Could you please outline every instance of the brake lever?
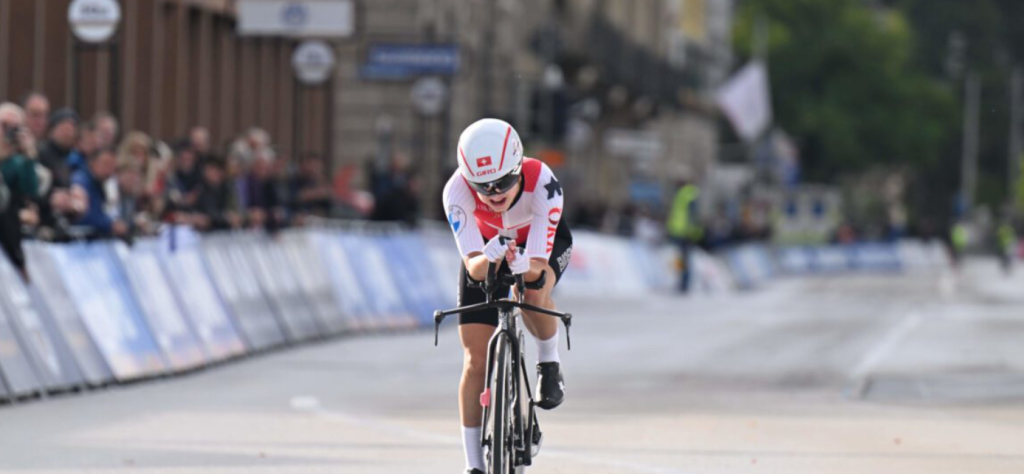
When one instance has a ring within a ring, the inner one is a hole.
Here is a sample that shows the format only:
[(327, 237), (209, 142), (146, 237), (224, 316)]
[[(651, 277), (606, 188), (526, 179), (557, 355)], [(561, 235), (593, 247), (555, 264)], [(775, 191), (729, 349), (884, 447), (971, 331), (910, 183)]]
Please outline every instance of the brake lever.
[(434, 315), (435, 329), (435, 347), (438, 347), (439, 330), (442, 320), (443, 322), (444, 317), (442, 316), (440, 311), (435, 311)]

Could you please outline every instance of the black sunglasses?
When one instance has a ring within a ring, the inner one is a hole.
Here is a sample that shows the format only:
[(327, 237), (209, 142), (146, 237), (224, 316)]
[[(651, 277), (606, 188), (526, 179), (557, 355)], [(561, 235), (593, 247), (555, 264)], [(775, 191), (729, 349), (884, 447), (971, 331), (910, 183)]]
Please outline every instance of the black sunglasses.
[(517, 183), (520, 177), (519, 170), (516, 170), (491, 182), (481, 183), (468, 182), (472, 189), (484, 195), (494, 195), (501, 194), (508, 191), (510, 189)]

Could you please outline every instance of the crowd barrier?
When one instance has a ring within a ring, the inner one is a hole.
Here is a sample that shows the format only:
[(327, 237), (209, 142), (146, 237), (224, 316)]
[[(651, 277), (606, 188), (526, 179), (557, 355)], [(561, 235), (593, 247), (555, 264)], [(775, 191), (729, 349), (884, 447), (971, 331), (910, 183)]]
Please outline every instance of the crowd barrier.
[(431, 325), (433, 310), (454, 306), (459, 259), (447, 230), (404, 231), (389, 227), (361, 228), (318, 228), (287, 231), (272, 237), (258, 233), (236, 233), (200, 237), (187, 228), (170, 228), (158, 238), (143, 239), (130, 246), (120, 242), (97, 242), (60, 245), (26, 242), (31, 284), (26, 285), (6, 259), (0, 257), (0, 399), (14, 399), (184, 372), (249, 354), (342, 333), (407, 329)]
[(723, 252), (723, 258), (728, 265), (738, 288), (745, 289), (757, 288), (777, 276), (792, 276), (858, 273), (884, 273), (926, 271), (949, 267), (951, 263), (947, 250), (942, 243), (907, 240), (897, 243), (867, 243), (842, 245), (774, 247), (756, 244), (740, 246)]
[[(426, 223), (417, 232), (354, 223), (286, 231), (272, 237), (259, 233), (234, 233), (201, 237), (187, 228), (167, 228), (159, 238), (142, 239), (131, 246), (116, 241), (57, 245), (34, 242), (25, 243), (32, 283), (26, 286), (6, 259), (0, 257), (0, 399), (13, 399), (184, 372), (266, 350), (343, 333), (400, 330), (431, 326), (433, 310), (454, 307), (460, 259), (448, 227)], [(759, 286), (777, 276), (870, 271), (911, 271), (949, 264), (940, 244), (908, 243), (776, 248), (760, 245), (739, 246), (715, 256), (694, 248), (691, 260), (691, 287), (697, 292), (722, 293)], [(577, 230), (570, 263), (556, 292), (566, 295), (607, 298), (672, 292), (680, 284), (677, 248)]]

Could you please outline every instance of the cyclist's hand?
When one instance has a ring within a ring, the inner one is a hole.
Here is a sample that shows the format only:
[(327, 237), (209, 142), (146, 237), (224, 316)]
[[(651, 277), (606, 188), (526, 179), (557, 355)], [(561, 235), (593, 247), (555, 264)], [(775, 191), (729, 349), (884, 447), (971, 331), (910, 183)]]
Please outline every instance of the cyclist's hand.
[(514, 275), (526, 274), (531, 268), (530, 259), (525, 256), (525, 249), (516, 249), (515, 253), (513, 258), (509, 260), (509, 268)]
[(506, 242), (505, 257), (506, 261), (511, 262), (516, 257), (517, 245), (516, 241), (514, 240), (507, 240)]
[(506, 255), (506, 246), (501, 241), (501, 236), (496, 236), (488, 242), (483, 249), (483, 253), (489, 262), (494, 263), (500, 262)]

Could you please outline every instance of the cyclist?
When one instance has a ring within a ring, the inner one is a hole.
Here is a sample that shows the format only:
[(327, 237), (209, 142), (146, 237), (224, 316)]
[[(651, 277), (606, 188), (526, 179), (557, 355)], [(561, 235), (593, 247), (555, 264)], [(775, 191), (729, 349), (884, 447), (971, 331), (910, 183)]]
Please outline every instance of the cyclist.
[[(459, 284), (458, 302), (460, 306), (485, 302), (483, 290), (468, 287), (469, 278), (478, 281), (486, 279), (489, 263), (496, 263), (515, 274), (523, 274), (526, 282), (537, 282), (544, 273), (545, 285), (539, 290), (527, 290), (524, 298), (527, 303), (547, 309), (556, 309), (550, 294), (571, 259), (572, 235), (566, 223), (562, 222), (563, 194), (560, 184), (548, 166), (538, 160), (523, 157), (522, 143), (511, 125), (498, 119), (484, 119), (471, 124), (460, 136), (457, 153), (458, 169), (448, 181), (443, 192), (443, 204), (463, 261)], [(460, 385), (460, 411), (468, 474), (484, 473), (485, 465), (480, 443), (482, 410), (479, 398), (485, 384), (488, 342), (498, 322), (497, 309), (459, 314), (459, 332), (464, 351), (463, 373)], [(523, 310), (523, 322), (538, 344), (538, 380), (535, 398), (539, 407), (552, 410), (564, 400), (564, 383), (560, 368), (557, 319)], [(508, 287), (498, 289), (498, 295), (508, 294)]]

